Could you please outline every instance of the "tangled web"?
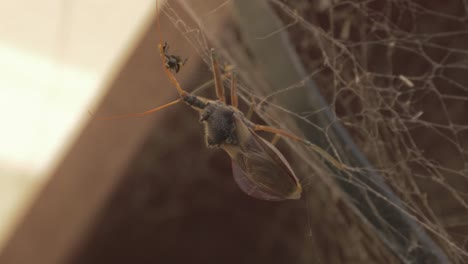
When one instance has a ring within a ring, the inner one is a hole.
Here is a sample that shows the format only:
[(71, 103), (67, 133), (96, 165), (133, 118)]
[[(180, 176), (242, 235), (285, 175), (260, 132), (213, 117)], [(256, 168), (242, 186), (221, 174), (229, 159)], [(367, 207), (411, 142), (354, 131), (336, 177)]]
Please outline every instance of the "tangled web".
[[(270, 0), (271, 5), (282, 19), (285, 26), (272, 33), (287, 32), (307, 72), (307, 76), (315, 81), (337, 121), (345, 127), (360, 150), (404, 204), (399, 209), (421, 224), (454, 262), (461, 262), (468, 257), (466, 245), (468, 237), (468, 125), (468, 89), (468, 5), (467, 1), (415, 1), (403, 0), (381, 1), (343, 1), (335, 0), (307, 1), (303, 0), (291, 1)], [(170, 7), (164, 10), (183, 33), (188, 37), (203, 59), (209, 62), (207, 41), (201, 31), (189, 29)], [(306, 89), (299, 83), (264, 95), (252, 88), (243, 87), (242, 91), (245, 98), (254, 97), (260, 102), (278, 96), (287, 96), (298, 89)], [(281, 106), (289, 114), (307, 120), (316, 114), (317, 110), (300, 112)], [(219, 3), (220, 10), (226, 2)], [(268, 39), (270, 34), (261, 37)]]

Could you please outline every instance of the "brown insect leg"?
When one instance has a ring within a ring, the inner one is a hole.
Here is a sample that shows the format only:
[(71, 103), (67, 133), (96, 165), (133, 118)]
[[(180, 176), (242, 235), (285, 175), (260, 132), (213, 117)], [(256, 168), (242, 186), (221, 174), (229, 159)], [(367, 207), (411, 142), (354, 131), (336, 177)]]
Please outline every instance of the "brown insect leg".
[(256, 131), (263, 131), (286, 137), (293, 140), (297, 142), (299, 142), (305, 145), (313, 150), (329, 162), (337, 168), (341, 170), (353, 170), (355, 169), (351, 168), (344, 164), (339, 161), (333, 157), (327, 152), (321, 148), (314, 144), (288, 132), (277, 128), (267, 126), (259, 125), (255, 125), (253, 129)]
[(236, 75), (233, 71), (231, 74), (231, 105), (236, 108), (238, 108), (238, 104), (237, 87), (237, 80)]
[(222, 79), (222, 74), (221, 74), (217, 58), (214, 49), (211, 49), (211, 55), (212, 65), (215, 83), (216, 90), (216, 94), (219, 101), (226, 103), (226, 100), (224, 92), (224, 87)]
[(251, 103), (248, 111), (246, 116), (247, 120), (251, 120), (252, 116), (254, 112), (255, 104), (256, 104), (255, 99), (252, 95), (251, 97)]

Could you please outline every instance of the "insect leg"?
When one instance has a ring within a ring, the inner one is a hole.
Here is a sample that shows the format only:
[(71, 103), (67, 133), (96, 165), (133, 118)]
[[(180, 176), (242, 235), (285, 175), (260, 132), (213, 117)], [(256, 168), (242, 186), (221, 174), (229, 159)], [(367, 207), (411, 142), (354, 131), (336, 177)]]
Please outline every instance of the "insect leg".
[[(254, 110), (256, 102), (255, 103), (255, 99), (253, 95), (251, 95), (251, 103), (247, 114), (246, 117), (249, 120), (251, 120)], [(274, 136), (270, 142), (272, 145), (276, 145), (277, 143), (281, 138), (281, 136), (279, 134), (275, 133)]]
[(246, 118), (249, 120), (251, 120), (254, 110), (256, 102), (255, 103), (255, 99), (253, 95), (251, 95), (251, 103), (248, 111), (246, 115)]
[(236, 75), (233, 71), (231, 74), (231, 105), (236, 108), (238, 107), (238, 103), (237, 88), (237, 80)]
[(216, 92), (216, 93), (218, 100), (224, 103), (226, 102), (224, 91), (224, 87), (222, 79), (222, 75), (219, 66), (216, 54), (214, 50), (215, 49), (211, 49), (211, 56), (213, 72), (215, 82)]
[(327, 152), (318, 146), (306, 140), (288, 132), (281, 129), (276, 128), (267, 126), (260, 125), (256, 125), (252, 128), (256, 131), (262, 131), (276, 134), (277, 135), (283, 136), (285, 137), (301, 143), (305, 145), (313, 150), (337, 168), (341, 170), (355, 170), (344, 164), (333, 157)]

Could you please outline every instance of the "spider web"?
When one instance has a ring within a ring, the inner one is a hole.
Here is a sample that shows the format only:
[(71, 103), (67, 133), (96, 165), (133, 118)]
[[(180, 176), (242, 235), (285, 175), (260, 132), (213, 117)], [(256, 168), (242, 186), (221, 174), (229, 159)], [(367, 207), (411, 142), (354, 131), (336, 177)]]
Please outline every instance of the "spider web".
[[(393, 204), (403, 213), (420, 224), (454, 262), (463, 262), (467, 255), (466, 246), (468, 215), (467, 193), (468, 175), (467, 151), (468, 139), (468, 119), (464, 116), (468, 108), (468, 85), (465, 75), (468, 66), (468, 31), (467, 27), (468, 3), (461, 1), (442, 3), (435, 1), (318, 1), (314, 4), (304, 1), (283, 1), (271, 0), (271, 4), (282, 18), (284, 26), (258, 38), (266, 40), (281, 32), (288, 32), (307, 72), (305, 79), (275, 91), (265, 92), (247, 83), (241, 87), (240, 95), (247, 103), (253, 96), (257, 102), (256, 110), (274, 125), (291, 130), (287, 121), (269, 112), (276, 109), (293, 119), (299, 119), (315, 130), (319, 130), (329, 142), (331, 152), (338, 153), (333, 147), (336, 143), (333, 138), (327, 137), (330, 126), (320, 126), (315, 123), (318, 114), (326, 110), (322, 108), (299, 111), (286, 104), (274, 100), (280, 97), (293, 98), (294, 93), (307, 88), (306, 83), (312, 80), (317, 84), (336, 121), (344, 126), (359, 149), (372, 164), (371, 168), (354, 168), (378, 172), (401, 200), (402, 204)], [(202, 30), (192, 28), (185, 23), (169, 5), (163, 11), (192, 44), (206, 63), (210, 66), (208, 41)], [(202, 19), (225, 8), (229, 1), (218, 1), (216, 7), (202, 15), (197, 11), (191, 10)], [(310, 158), (311, 152), (307, 151), (302, 156), (310, 167), (321, 172), (323, 168)], [(255, 78), (255, 73), (243, 68), (238, 69), (242, 76), (249, 75)], [(302, 146), (291, 145), (297, 153), (304, 153)], [(362, 188), (373, 189), (362, 182), (352, 182)], [(338, 155), (337, 159), (345, 162), (348, 158)]]

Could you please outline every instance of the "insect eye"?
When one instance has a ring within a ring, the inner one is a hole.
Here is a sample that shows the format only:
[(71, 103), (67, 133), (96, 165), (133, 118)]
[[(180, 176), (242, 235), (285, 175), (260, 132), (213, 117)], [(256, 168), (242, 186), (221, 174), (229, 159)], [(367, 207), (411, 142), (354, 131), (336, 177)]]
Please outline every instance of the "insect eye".
[(211, 115), (211, 111), (207, 110), (203, 111), (200, 115), (200, 119), (199, 120), (200, 122), (204, 122), (204, 121), (208, 120)]
[(216, 144), (215, 140), (212, 138), (207, 138), (207, 144), (208, 146), (212, 146), (213, 147), (219, 145), (217, 144)]

